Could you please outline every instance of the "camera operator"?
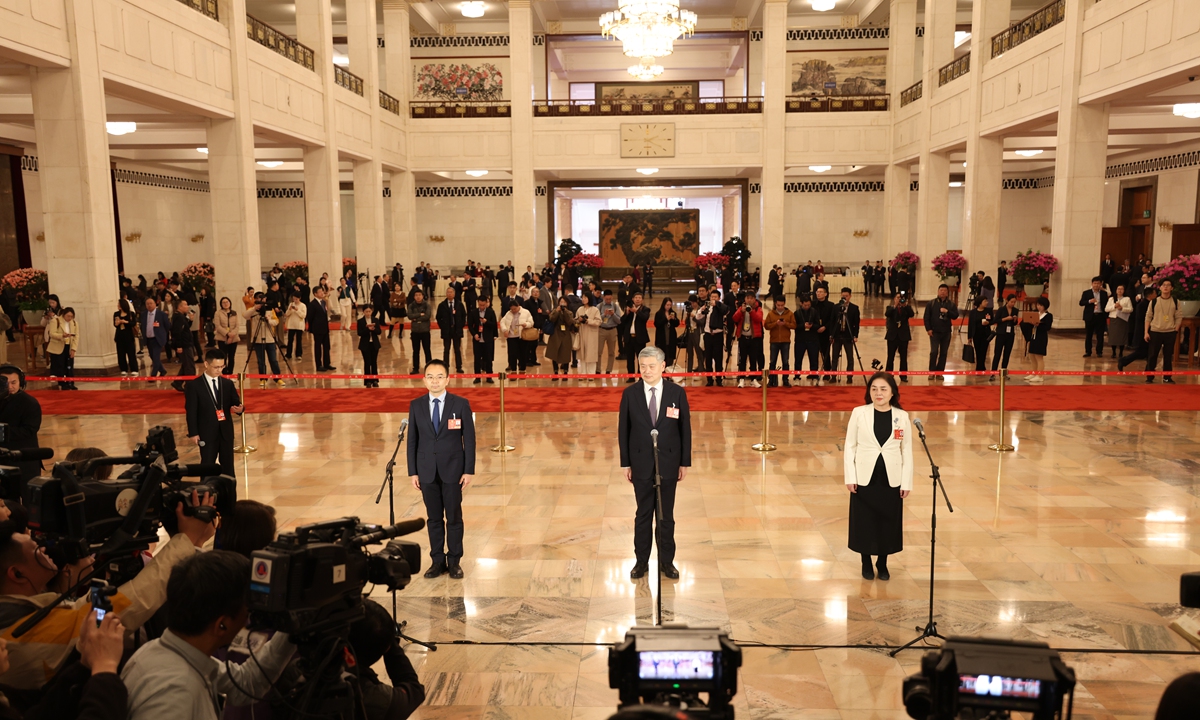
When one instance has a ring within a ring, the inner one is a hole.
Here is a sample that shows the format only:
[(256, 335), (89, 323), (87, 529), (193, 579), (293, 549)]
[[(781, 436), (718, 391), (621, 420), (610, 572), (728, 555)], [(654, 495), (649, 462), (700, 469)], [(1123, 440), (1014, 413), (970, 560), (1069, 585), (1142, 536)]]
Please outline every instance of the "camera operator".
[[(279, 323), (278, 316), (263, 293), (257, 291), (254, 296), (254, 304), (242, 315), (247, 321), (247, 330), (250, 337), (250, 346), (256, 354), (259, 374), (265, 375), (268, 360), (271, 372), (275, 376), (281, 374), (277, 354), (277, 347), (273, 329)], [(275, 378), (276, 384), (282, 388), (285, 384), (283, 378)], [(266, 386), (266, 378), (260, 378), (260, 389)]]
[(949, 298), (949, 287), (944, 283), (938, 286), (937, 297), (926, 305), (922, 322), (931, 341), (931, 346), (928, 371), (944, 371), (953, 328), (953, 321), (959, 317), (958, 307)]
[[(819, 349), (823, 371), (828, 372), (832, 369), (831, 358), (832, 331), (835, 323), (835, 305), (828, 300), (827, 282), (822, 286), (817, 286), (814, 292), (816, 298), (812, 303), (812, 307), (816, 312), (818, 319), (817, 333)], [(822, 377), (826, 381), (832, 381), (835, 377), (827, 374)]]
[[(4, 674), (4, 682), (11, 687), (33, 689), (43, 686), (62, 666), (78, 642), (80, 622), (92, 611), (86, 598), (61, 604), (39, 623), (18, 639), (12, 638), (12, 629), (26, 617), (54, 601), (58, 594), (48, 591), (48, 585), (59, 576), (60, 570), (28, 533), (22, 532), (10, 521), (0, 525), (0, 637), (9, 641), (10, 671)], [(185, 515), (181, 502), (176, 509), (179, 531), (132, 580), (118, 587), (111, 599), (113, 611), (119, 614), (127, 628), (136, 630), (164, 603), (167, 577), (174, 566), (195, 554), (215, 532), (214, 525)], [(215, 502), (206, 494), (202, 503), (211, 507)], [(202, 501), (193, 493), (192, 505), (199, 506)]]
[(277, 633), (255, 655), (253, 661), (238, 666), (219, 662), (211, 654), (229, 645), (248, 621), (251, 561), (231, 551), (216, 550), (194, 556), (172, 569), (167, 586), (168, 627), (163, 636), (144, 645), (130, 658), (121, 675), (129, 694), (129, 720), (218, 720), (221, 715), (221, 694), (231, 705), (246, 705), (265, 695), (287, 664), (295, 649), (286, 633)]
[[(886, 326), (885, 335), (888, 357), (886, 365), (886, 372), (892, 372), (897, 354), (899, 354), (900, 370), (904, 374), (908, 369), (908, 345), (911, 340), (911, 334), (909, 320), (915, 316), (915, 312), (911, 306), (906, 292), (901, 292), (894, 296), (892, 305), (885, 309), (885, 320)], [(901, 375), (900, 382), (909, 382), (907, 375)]]
[[(0, 441), (0, 447), (11, 450), (31, 449), (39, 447), (38, 434), (42, 419), (42, 413), (40, 402), (24, 391), (24, 373), (14, 365), (0, 365), (0, 374), (5, 380), (4, 387), (0, 388), (0, 422), (7, 426), (3, 437)], [(43, 470), (41, 461), (37, 459), (15, 463), (21, 472), (22, 480), (26, 482), (38, 476)]]
[[(707, 305), (696, 311), (695, 317), (697, 326), (701, 328), (703, 335), (704, 360), (703, 367), (704, 372), (712, 372), (719, 373), (723, 371), (722, 355), (724, 343), (724, 319), (728, 312), (720, 300), (720, 292), (714, 289), (709, 292)], [(706, 386), (723, 386), (722, 376), (711, 376), (706, 379)]]
[[(348, 640), (355, 656), (366, 720), (405, 720), (425, 700), (425, 691), (411, 662), (397, 642), (393, 618), (381, 605), (369, 599), (364, 601), (365, 616), (350, 627)], [(382, 683), (371, 668), (382, 658), (391, 686)]]
[[(837, 370), (840, 363), (841, 351), (845, 351), (847, 358), (847, 371), (854, 371), (854, 353), (860, 329), (860, 311), (857, 305), (851, 303), (852, 290), (844, 286), (841, 290), (841, 301), (837, 306), (835, 312), (836, 319), (834, 324), (832, 336), (832, 369)], [(847, 384), (853, 384), (854, 376), (846, 376)], [(833, 382), (837, 382), (836, 377)]]

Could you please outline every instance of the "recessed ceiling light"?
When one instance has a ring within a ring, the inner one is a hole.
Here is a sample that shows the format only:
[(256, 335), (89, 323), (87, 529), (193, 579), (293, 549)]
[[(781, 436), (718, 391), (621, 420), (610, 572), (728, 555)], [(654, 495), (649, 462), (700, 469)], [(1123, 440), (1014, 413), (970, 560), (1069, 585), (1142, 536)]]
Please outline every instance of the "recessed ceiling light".
[(962, 166), (962, 167), (966, 168), (968, 165), (967, 161), (963, 161)]
[(1040, 149), (1032, 149), (1028, 150), (1018, 150), (1014, 153), (1023, 157), (1033, 157), (1042, 154), (1044, 151)]
[(132, 133), (137, 130), (137, 126), (135, 122), (106, 122), (106, 130), (109, 135), (119, 136)]
[(636, 171), (641, 174), (646, 175), (651, 175), (656, 173), (659, 171), (658, 168), (638, 168)]
[(284, 163), (281, 161), (258, 161), (257, 164), (267, 168), (275, 168), (279, 167)]
[(347, 67), (350, 65), (350, 61), (349, 57), (342, 55), (335, 54), (333, 57), (333, 63), (338, 66)]
[(486, 176), (489, 172), (486, 170), (468, 170), (464, 172), (468, 175), (476, 178)]
[(485, 12), (485, 7), (484, 2), (477, 0), (471, 0), (460, 3), (460, 11), (463, 16), (469, 18), (478, 18), (483, 16)]
[(1183, 103), (1173, 105), (1173, 115), (1180, 116), (1190, 119), (1200, 119), (1200, 103)]
[(833, 10), (837, 0), (810, 0), (810, 4), (813, 10), (822, 12), (826, 11)]
[(198, 152), (206, 155), (209, 153), (209, 149), (206, 147), (199, 147), (195, 149)]
[(964, 183), (959, 181), (949, 182), (949, 187), (954, 188), (959, 188), (964, 186)]
[(823, 173), (828, 171), (832, 169), (832, 166), (826, 165), (816, 165), (812, 166), (808, 166), (808, 169), (813, 172), (819, 173)]

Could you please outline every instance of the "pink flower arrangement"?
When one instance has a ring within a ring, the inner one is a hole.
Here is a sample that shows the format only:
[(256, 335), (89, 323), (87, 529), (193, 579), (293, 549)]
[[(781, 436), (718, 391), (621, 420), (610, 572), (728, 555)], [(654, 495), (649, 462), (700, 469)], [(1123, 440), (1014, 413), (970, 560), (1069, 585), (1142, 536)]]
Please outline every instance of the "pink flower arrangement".
[(215, 289), (215, 270), (211, 264), (204, 262), (190, 263), (180, 274), (181, 281), (184, 287), (198, 293), (203, 288), (207, 288), (211, 294)]
[(943, 280), (952, 276), (960, 276), (967, 266), (966, 260), (959, 251), (951, 250), (934, 258), (932, 262), (932, 267)]
[(1194, 255), (1180, 255), (1170, 261), (1155, 274), (1154, 281), (1170, 280), (1173, 286), (1172, 296), (1180, 300), (1200, 300), (1200, 254)]
[(919, 256), (910, 251), (905, 251), (900, 253), (890, 261), (890, 267), (894, 268), (898, 270), (902, 269), (912, 273), (918, 268), (920, 260)]
[(705, 253), (697, 257), (693, 262), (693, 266), (699, 270), (722, 270), (728, 265), (729, 259), (726, 255), (719, 253)]
[(348, 268), (356, 267), (357, 262), (356, 258), (350, 257), (343, 257), (342, 264), (343, 272)]
[(304, 261), (290, 261), (279, 266), (283, 273), (283, 279), (286, 284), (286, 288), (281, 287), (286, 293), (299, 277), (304, 277), (307, 282), (309, 271), (308, 263)]
[(46, 271), (32, 268), (21, 268), (4, 275), (2, 283), (14, 289), (20, 310), (45, 310), (48, 306), (48, 276)]
[(428, 63), (416, 70), (416, 99), (423, 100), (466, 101), (494, 101), (501, 100), (503, 95), (503, 75), (494, 64), (485, 62), (475, 65), (464, 63), (460, 64)]
[(604, 267), (604, 262), (602, 258), (595, 254), (580, 252), (573, 256), (567, 263), (568, 267), (593, 269)]
[(1016, 258), (1011, 262), (1010, 267), (1014, 282), (1020, 285), (1030, 285), (1043, 284), (1049, 280), (1050, 275), (1059, 270), (1059, 262), (1053, 254), (1037, 252), (1031, 249), (1024, 253), (1018, 254)]

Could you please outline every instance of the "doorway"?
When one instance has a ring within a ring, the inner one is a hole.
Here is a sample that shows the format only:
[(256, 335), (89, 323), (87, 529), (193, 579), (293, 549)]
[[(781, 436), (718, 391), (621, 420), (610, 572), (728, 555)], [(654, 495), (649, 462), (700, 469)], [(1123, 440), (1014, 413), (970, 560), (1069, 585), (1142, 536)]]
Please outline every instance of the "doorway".
[(1152, 176), (1121, 181), (1117, 228), (1106, 228), (1102, 236), (1101, 254), (1109, 253), (1118, 265), (1127, 259), (1133, 264), (1139, 255), (1149, 258), (1153, 257), (1157, 184), (1158, 176)]

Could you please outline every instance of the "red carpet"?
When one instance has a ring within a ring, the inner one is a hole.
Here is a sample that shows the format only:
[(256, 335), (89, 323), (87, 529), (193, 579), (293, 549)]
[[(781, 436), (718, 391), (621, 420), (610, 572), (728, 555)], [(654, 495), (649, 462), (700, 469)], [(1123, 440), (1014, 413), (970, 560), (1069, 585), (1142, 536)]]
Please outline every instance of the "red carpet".
[[(1114, 384), (1101, 386), (1085, 385), (1008, 386), (1006, 404), (1009, 410), (1040, 411), (1099, 411), (1120, 408), (1127, 411), (1179, 410), (1200, 411), (1200, 385), (1182, 384), (1174, 387)], [(424, 391), (416, 388), (395, 389), (337, 388), (247, 389), (246, 407), (253, 413), (406, 413), (409, 401)], [(46, 415), (139, 414), (179, 414), (184, 412), (183, 395), (172, 390), (104, 390), (72, 392), (33, 390)], [(623, 387), (506, 387), (506, 412), (617, 412)], [(986, 411), (999, 409), (998, 386), (902, 387), (901, 396), (906, 409), (914, 411)], [(770, 389), (767, 409), (775, 411), (847, 411), (864, 402), (864, 389), (860, 386)], [(688, 387), (687, 392), (692, 411), (754, 412), (761, 409), (762, 391), (755, 389)], [(477, 412), (499, 411), (498, 388), (451, 388), (469, 400)]]

